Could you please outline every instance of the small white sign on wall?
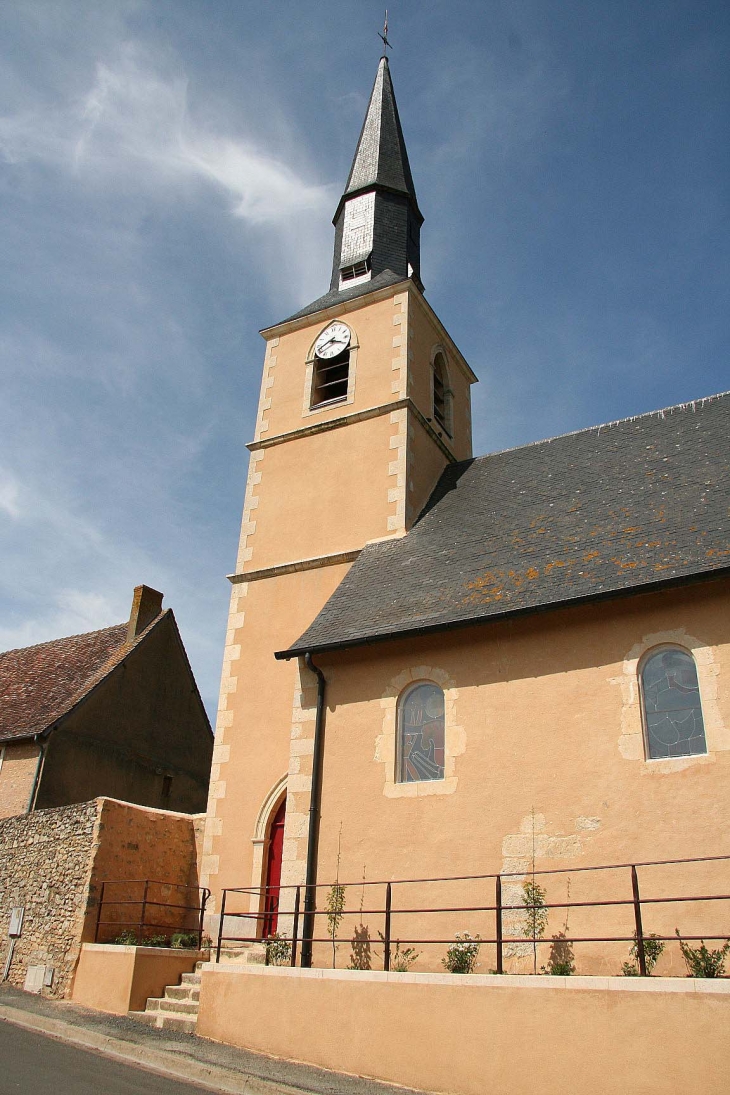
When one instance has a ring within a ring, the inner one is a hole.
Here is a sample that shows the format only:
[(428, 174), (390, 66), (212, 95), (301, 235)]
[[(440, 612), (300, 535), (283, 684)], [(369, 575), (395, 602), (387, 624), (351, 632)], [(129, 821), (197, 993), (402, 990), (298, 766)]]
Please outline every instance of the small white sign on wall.
[(45, 965), (30, 965), (27, 970), (23, 989), (27, 992), (40, 994), (43, 987), (46, 971)]
[(22, 928), (24, 916), (24, 907), (11, 907), (10, 922), (8, 933), (9, 937), (14, 938), (20, 937), (22, 933)]

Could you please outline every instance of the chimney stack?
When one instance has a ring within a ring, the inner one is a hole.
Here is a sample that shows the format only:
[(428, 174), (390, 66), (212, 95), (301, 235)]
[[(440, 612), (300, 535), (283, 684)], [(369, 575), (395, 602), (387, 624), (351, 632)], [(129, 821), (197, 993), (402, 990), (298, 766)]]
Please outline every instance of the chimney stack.
[(126, 640), (131, 643), (162, 611), (163, 594), (145, 585), (135, 586)]

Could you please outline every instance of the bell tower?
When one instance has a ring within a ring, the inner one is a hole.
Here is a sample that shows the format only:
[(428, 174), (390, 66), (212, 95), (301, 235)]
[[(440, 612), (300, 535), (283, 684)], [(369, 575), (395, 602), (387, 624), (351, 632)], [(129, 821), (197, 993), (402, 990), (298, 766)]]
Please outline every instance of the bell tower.
[(223, 887), (260, 886), (270, 870), (271, 827), (286, 798), (286, 825), (281, 857), (282, 882), (300, 881), (299, 853), (311, 770), (308, 740), (297, 754), (297, 724), (314, 714), (301, 707), (299, 667), (273, 658), (307, 628), (367, 542), (404, 535), (414, 523), (447, 463), (471, 457), (470, 385), (476, 378), (425, 298), (420, 277), (420, 214), (386, 57), (382, 57), (347, 183), (335, 213), (334, 261), (329, 291), (296, 314), (261, 331), (266, 344), (261, 391), (246, 486), (240, 544), (232, 585), (201, 878), (216, 896)]
[(338, 290), (357, 279), (362, 283), (387, 269), (420, 285), (420, 233), (423, 217), (419, 209), (394, 94), (387, 58), (382, 57), (379, 65), (367, 112), (346, 186), (334, 217), (335, 241), (331, 290)]

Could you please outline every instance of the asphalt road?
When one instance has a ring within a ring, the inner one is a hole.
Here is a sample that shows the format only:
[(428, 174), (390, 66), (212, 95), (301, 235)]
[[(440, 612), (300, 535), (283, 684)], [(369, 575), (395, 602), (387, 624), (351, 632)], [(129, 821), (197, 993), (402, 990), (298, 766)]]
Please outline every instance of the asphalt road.
[(125, 1095), (211, 1095), (211, 1090), (173, 1080), (62, 1042), (6, 1022), (0, 1022), (0, 1095)]

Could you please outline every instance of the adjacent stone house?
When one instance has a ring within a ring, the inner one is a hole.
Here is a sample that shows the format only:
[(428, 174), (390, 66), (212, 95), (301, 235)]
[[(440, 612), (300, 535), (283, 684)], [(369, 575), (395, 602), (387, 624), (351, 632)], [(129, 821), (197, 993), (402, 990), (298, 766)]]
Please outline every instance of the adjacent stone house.
[(144, 585), (136, 587), (129, 622), (0, 654), (0, 817), (88, 801), (103, 795), (142, 805), (190, 813), (205, 809), (212, 747), (212, 731), (171, 609), (162, 611), (162, 594)]

